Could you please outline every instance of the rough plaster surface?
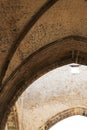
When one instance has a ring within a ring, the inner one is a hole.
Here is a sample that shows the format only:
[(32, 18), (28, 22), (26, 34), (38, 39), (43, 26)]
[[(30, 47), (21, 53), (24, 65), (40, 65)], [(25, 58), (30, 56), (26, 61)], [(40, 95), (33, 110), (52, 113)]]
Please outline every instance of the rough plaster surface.
[(5, 78), (9, 76), (12, 72), (14, 70), (22, 63), (24, 59), (31, 55), (31, 54), (40, 48), (52, 42), (67, 36), (72, 35), (76, 35), (87, 37), (87, 3), (83, 0), (67, 0), (67, 2), (64, 0), (60, 0), (55, 4), (39, 19), (26, 36), (22, 41), (20, 44), (20, 45), (14, 55), (7, 71), (7, 74)]
[[(78, 63), (82, 64), (87, 65), (87, 1), (85, 0), (16, 0), (0, 0), (0, 130), (4, 130), (4, 125), (5, 127), (6, 120), (11, 108), (14, 104), (18, 98), (21, 93), (34, 81), (39, 77), (50, 70), (56, 67), (70, 63), (75, 62), (78, 56)], [(83, 77), (78, 76), (72, 76), (68, 74), (60, 74), (59, 79), (55, 81), (56, 78), (54, 73), (53, 78), (49, 77), (49, 80), (54, 89), (54, 90), (50, 89), (50, 86), (46, 78), (40, 82), (40, 87), (35, 81), (36, 87), (30, 87), (30, 91), (26, 94), (30, 97), (26, 96), (25, 100), (29, 99), (30, 105), (25, 102), (22, 103), (26, 109), (32, 118), (26, 121), (26, 116), (25, 118), (24, 116), (25, 122), (23, 127), (28, 127), (26, 124), (30, 123), (30, 126), (32, 126), (32, 129), (37, 129), (50, 118), (55, 114), (59, 112), (60, 108), (64, 110), (71, 107), (78, 106), (86, 107), (86, 69)], [(22, 115), (21, 110), (20, 106), (20, 112), (19, 116), (20, 120)], [(33, 126), (31, 125), (33, 118), (35, 122)], [(29, 116), (27, 113), (23, 115)], [(54, 109), (52, 112), (50, 108)], [(54, 80), (55, 84), (51, 81)], [(43, 114), (46, 113), (47, 117)], [(66, 77), (64, 79), (62, 75)]]
[[(1, 8), (2, 13), (0, 13), (1, 15), (1, 20), (3, 20), (2, 24), (3, 24), (1, 27), (0, 32), (1, 30), (1, 41), (0, 39), (1, 43), (5, 43), (3, 44), (5, 45), (1, 44), (0, 48), (1, 52), (3, 52), (0, 60), (4, 60), (5, 56), (7, 56), (8, 53), (12, 46), (16, 46), (15, 45), (17, 41), (19, 36), (21, 36), (24, 29), (27, 23), (31, 20), (34, 15), (45, 2), (47, 2), (47, 0), (39, 0), (35, 1), (37, 0), (32, 0), (32, 3), (31, 0), (16, 0), (18, 1), (12, 0), (13, 1), (6, 0), (5, 2), (1, 0), (0, 2)], [(18, 64), (21, 64), (21, 55), (20, 57), (21, 53), (19, 48), (18, 50), (19, 51), (15, 54), (13, 62), (11, 62), (12, 66), (10, 67), (11, 71), (13, 67), (14, 69), (14, 66), (18, 66)], [(4, 22), (6, 24), (4, 27)], [(14, 62), (15, 64), (12, 63)], [(6, 25), (6, 29), (5, 27)], [(3, 54), (4, 52), (4, 56)]]
[[(16, 0), (18, 1), (13, 0), (9, 1), (10, 0), (1, 0), (0, 3), (0, 56), (1, 54), (0, 59), (1, 62), (0, 63), (0, 65), (1, 69), (3, 66), (3, 64), (2, 64), (6, 58), (13, 44), (15, 44), (16, 41), (21, 32), (25, 26), (27, 22), (28, 22), (38, 9), (38, 8), (42, 7), (40, 6), (46, 2), (47, 1), (39, 0), (41, 1), (37, 0), (38, 1), (32, 0), (32, 2), (29, 0), (23, 1), (25, 0)], [(20, 59), (19, 62), (20, 64)], [(34, 3), (36, 4), (33, 4)]]
[(65, 110), (76, 107), (82, 107), (87, 108), (87, 77), (87, 67), (82, 65), (78, 68), (80, 68), (80, 73), (78, 74), (72, 74), (70, 70), (71, 69), (70, 65), (66, 65), (66, 66), (58, 68), (46, 74), (37, 80), (31, 85), (29, 87), (21, 96), (18, 100), (17, 103), (18, 107), (20, 108), (18, 112), (20, 119), (21, 129), (19, 130), (24, 130), (24, 127), (26, 130), (30, 129), (33, 130), (37, 130), (47, 121), (55, 115)]

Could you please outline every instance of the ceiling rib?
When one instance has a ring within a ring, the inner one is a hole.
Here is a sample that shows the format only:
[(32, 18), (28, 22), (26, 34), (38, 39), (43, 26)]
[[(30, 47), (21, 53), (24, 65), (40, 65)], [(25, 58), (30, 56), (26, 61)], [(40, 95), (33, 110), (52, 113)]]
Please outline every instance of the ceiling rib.
[(8, 54), (3, 67), (0, 77), (0, 82), (2, 85), (2, 81), (7, 69), (10, 62), (12, 58), (12, 57), (14, 54), (17, 48), (26, 35), (34, 25), (45, 12), (50, 8), (58, 1), (60, 0), (48, 0), (35, 14), (34, 16), (33, 14), (33, 17), (31, 19), (24, 28), (20, 35), (13, 45), (12, 46), (9, 53)]

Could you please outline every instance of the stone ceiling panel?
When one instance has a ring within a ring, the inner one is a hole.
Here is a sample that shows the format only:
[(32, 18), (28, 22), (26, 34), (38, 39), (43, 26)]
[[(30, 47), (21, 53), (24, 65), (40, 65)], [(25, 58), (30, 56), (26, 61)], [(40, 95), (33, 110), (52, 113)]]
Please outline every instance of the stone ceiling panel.
[[(0, 73), (2, 73), (2, 77), (0, 79), (2, 79), (4, 75), (5, 72), (1, 72), (4, 71), (5, 71), (6, 67), (5, 63), (6, 61), (6, 65), (9, 61), (8, 57), (9, 55), (9, 54), (13, 53), (13, 49), (15, 48), (16, 42), (21, 33), (24, 29), (26, 25), (31, 19), (39, 9), (46, 1), (46, 0), (42, 1), (44, 0), (31, 0), (33, 1), (29, 0), (16, 0), (18, 1), (12, 0), (1, 0), (0, 3), (0, 61), (3, 61), (1, 62), (0, 63)], [(20, 58), (15, 57), (18, 59)], [(16, 64), (18, 62), (17, 60)], [(4, 70), (2, 69), (3, 67), (4, 69)], [(20, 59), (19, 62), (20, 64)]]
[[(86, 1), (82, 0), (66, 0), (62, 0), (60, 1), (59, 1), (55, 4), (40, 18), (39, 19), (26, 36), (22, 41), (20, 45), (15, 53), (14, 57), (13, 57), (11, 62), (7, 71), (6, 77), (5, 78), (9, 76), (12, 72), (14, 70), (22, 63), (24, 59), (25, 59), (34, 52), (40, 48), (52, 42), (62, 38), (68, 36), (72, 35), (79, 36), (87, 37), (87, 5)], [(19, 62), (16, 62), (16, 59), (19, 59)]]

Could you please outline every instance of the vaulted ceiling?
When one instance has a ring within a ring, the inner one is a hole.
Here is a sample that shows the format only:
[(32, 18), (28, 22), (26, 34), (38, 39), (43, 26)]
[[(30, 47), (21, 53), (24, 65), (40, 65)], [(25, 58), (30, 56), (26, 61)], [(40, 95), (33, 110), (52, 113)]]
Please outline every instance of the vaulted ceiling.
[(87, 0), (16, 0), (18, 1), (12, 0), (0, 0), (0, 129), (3, 130), (6, 122), (7, 117), (11, 107), (26, 88), (34, 81), (39, 77), (50, 70), (63, 65), (70, 63), (75, 62), (86, 65), (87, 63)]

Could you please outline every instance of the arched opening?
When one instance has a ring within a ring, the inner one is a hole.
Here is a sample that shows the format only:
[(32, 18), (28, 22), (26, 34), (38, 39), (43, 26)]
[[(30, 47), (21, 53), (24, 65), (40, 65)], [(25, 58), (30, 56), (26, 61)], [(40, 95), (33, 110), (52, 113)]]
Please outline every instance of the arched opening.
[[(19, 97), (25, 90), (29, 86), (36, 80), (44, 74), (51, 70), (64, 65), (72, 63), (76, 63), (84, 65), (87, 65), (87, 8), (87, 4), (86, 0), (31, 0), (33, 1), (27, 0), (18, 0), (16, 3), (14, 0), (10, 1), (8, 0), (5, 2), (1, 0), (0, 5), (1, 10), (0, 13), (1, 17), (0, 24), (0, 63), (0, 129), (3, 130), (9, 113), (11, 108), (15, 103)], [(57, 91), (62, 94), (56, 99), (60, 99), (61, 95), (63, 97), (61, 101), (57, 100), (59, 105), (62, 103), (63, 108), (68, 107), (70, 108), (75, 107), (80, 107), (78, 108), (86, 107), (87, 102), (85, 96), (87, 91), (86, 90), (86, 86), (83, 85), (86, 84), (86, 79), (83, 84), (77, 85), (79, 89), (74, 87), (72, 92), (70, 89), (72, 89), (72, 84), (74, 86), (76, 85), (71, 82), (70, 88), (66, 86), (64, 90), (61, 93), (61, 86)], [(52, 102), (55, 101), (55, 96), (51, 98)], [(49, 119), (45, 120), (42, 120), (43, 124)], [(79, 77), (74, 75), (73, 77)], [(60, 79), (63, 79), (62, 75)], [(80, 95), (77, 98), (76, 95)], [(67, 102), (71, 100), (73, 102)], [(65, 105), (66, 101), (68, 104)], [(79, 82), (76, 83), (79, 84)], [(57, 113), (53, 114), (54, 115)]]
[[(4, 83), (2, 86), (3, 88), (3, 90), (1, 94), (1, 98), (2, 100), (0, 102), (1, 103), (3, 107), (2, 112), (2, 117), (0, 118), (4, 117), (3, 120), (2, 125), (3, 127), (6, 119), (7, 119), (6, 117), (8, 114), (11, 106), (15, 103), (18, 98), (28, 86), (29, 85), (33, 82), (38, 78), (49, 71), (57, 67), (59, 67), (67, 64), (76, 62), (77, 54), (78, 56), (78, 64), (87, 64), (86, 56), (87, 54), (86, 50), (87, 46), (86, 39), (82, 37), (76, 36), (70, 36), (53, 42), (47, 45), (42, 48), (41, 48), (31, 55), (25, 60), (24, 61), (10, 76)], [(65, 51), (61, 51), (62, 48)], [(82, 47), (84, 44), (84, 48)], [(3, 96), (5, 97), (7, 98), (3, 98)], [(55, 52), (54, 54), (52, 53)], [(79, 56), (78, 54), (79, 51)], [(9, 111), (6, 111), (7, 110)]]
[(84, 130), (82, 129), (86, 130), (87, 128), (87, 118), (86, 117), (77, 115), (78, 116), (73, 116), (65, 119), (59, 122), (49, 129), (50, 130), (66, 130), (64, 129), (69, 130), (77, 130), (75, 129)]
[[(71, 69), (74, 64), (69, 64), (64, 66), (63, 66), (53, 70), (42, 76), (34, 82), (29, 86), (18, 100), (17, 105), (20, 111), (18, 111), (18, 112), (20, 119), (20, 123), (22, 128), (28, 130), (28, 129), (35, 130), (33, 129), (38, 130), (38, 129), (43, 130), (48, 130), (52, 125), (61, 120), (69, 116), (76, 115), (86, 115), (87, 111), (87, 107), (86, 102), (87, 102), (86, 97), (87, 90), (86, 86), (87, 82), (86, 76), (87, 78), (87, 67), (82, 65), (79, 66), (80, 73), (71, 73)], [(41, 128), (45, 127), (44, 128), (44, 129)]]
[(73, 108), (71, 108), (63, 111), (57, 114), (50, 119), (43, 125), (38, 129), (41, 130), (48, 130), (56, 124), (61, 121), (69, 117), (77, 115), (86, 116), (87, 116), (87, 108), (77, 107)]

